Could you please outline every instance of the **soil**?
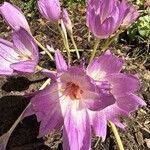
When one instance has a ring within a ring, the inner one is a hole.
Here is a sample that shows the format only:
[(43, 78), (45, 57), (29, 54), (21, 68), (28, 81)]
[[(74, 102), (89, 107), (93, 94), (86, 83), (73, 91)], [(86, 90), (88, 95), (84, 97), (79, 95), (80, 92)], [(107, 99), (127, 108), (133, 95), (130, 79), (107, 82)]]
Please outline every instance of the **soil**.
[[(125, 33), (124, 33), (119, 37), (119, 42), (111, 45), (111, 50), (119, 56), (125, 57), (126, 61), (124, 67), (123, 72), (133, 73), (138, 75), (141, 81), (141, 89), (139, 92), (139, 96), (143, 98), (148, 106), (142, 107), (135, 112), (131, 114), (130, 118), (123, 118), (123, 121), (127, 126), (126, 132), (119, 129), (119, 131), (125, 150), (146, 150), (150, 149), (150, 61), (148, 45), (146, 40), (133, 40), (130, 44)], [(46, 79), (46, 77), (40, 73), (37, 73), (33, 75), (28, 75), (12, 77), (0, 77), (0, 135), (1, 135), (8, 131), (11, 126), (21, 113), (29, 102), (30, 101), (22, 96), (26, 93), (29, 93), (35, 91), (37, 91), (42, 84)], [(22, 121), (19, 124), (12, 134), (7, 146), (7, 150), (62, 150), (62, 134), (60, 131), (59, 133), (53, 132), (43, 138), (38, 139), (37, 136), (38, 134), (39, 124), (36, 119), (36, 116), (32, 115), (34, 116), (27, 117)], [(33, 34), (43, 45), (47, 44), (55, 46), (54, 49), (58, 49), (62, 50), (63, 45), (61, 41), (56, 27), (45, 20), (39, 19), (39, 15), (35, 15), (34, 19), (29, 21), (31, 29)], [(75, 8), (79, 10), (75, 12), (72, 19), (74, 23), (74, 36), (77, 43), (79, 49), (84, 50), (80, 52), (82, 58), (81, 62), (78, 62), (73, 52), (73, 64), (78, 64), (83, 61), (88, 60), (89, 53), (93, 46), (93, 39), (88, 43), (87, 38), (88, 33), (83, 22), (85, 22), (85, 17), (80, 16), (85, 16), (85, 12), (83, 8)], [(108, 126), (107, 139), (102, 143), (98, 138), (93, 135), (92, 142), (92, 150), (118, 150), (118, 147), (114, 138), (114, 136), (110, 128)], [(7, 39), (11, 39), (10, 33), (10, 29), (1, 20), (0, 25), (0, 37)], [(41, 54), (40, 65), (46, 68), (51, 69), (55, 68), (54, 62), (50, 61), (47, 56)]]

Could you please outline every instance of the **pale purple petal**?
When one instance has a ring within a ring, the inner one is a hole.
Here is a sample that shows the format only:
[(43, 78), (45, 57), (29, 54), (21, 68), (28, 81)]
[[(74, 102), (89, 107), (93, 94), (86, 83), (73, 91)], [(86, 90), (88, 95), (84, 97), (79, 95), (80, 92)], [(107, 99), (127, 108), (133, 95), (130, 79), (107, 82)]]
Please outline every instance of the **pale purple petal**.
[(61, 13), (61, 9), (60, 5), (59, 0), (38, 0), (38, 7), (41, 14), (43, 16), (47, 19), (51, 21), (55, 21), (54, 22), (59, 20), (60, 18)]
[(93, 130), (95, 135), (101, 137), (102, 139), (102, 141), (103, 143), (106, 138), (107, 128), (107, 121), (104, 113), (102, 112), (104, 111), (95, 111), (97, 112), (93, 111), (89, 111), (91, 123)]
[(18, 60), (18, 55), (15, 50), (13, 46), (13, 43), (10, 42), (6, 40), (2, 39), (0, 39), (0, 56), (1, 56), (7, 60), (8, 61), (14, 63), (12, 62), (17, 62), (18, 61), (17, 58)]
[(18, 7), (14, 6), (11, 4), (7, 2), (4, 2), (4, 3), (0, 5), (0, 16), (1, 14), (6, 21), (13, 29), (14, 30), (15, 30), (19, 27), (21, 27), (25, 29), (30, 33), (31, 33), (28, 23), (24, 15), (20, 9)]
[(62, 12), (62, 19), (67, 30), (71, 33), (72, 33), (72, 26), (73, 28), (71, 20), (69, 17), (69, 13), (68, 15), (67, 9), (63, 9)]
[(66, 150), (90, 150), (91, 144), (91, 129), (89, 117), (86, 111), (87, 110), (84, 110), (78, 111), (72, 108), (68, 108), (68, 110), (65, 116), (64, 122), (63, 137), (63, 149)]
[(107, 107), (103, 110), (103, 114), (105, 114), (105, 116), (107, 120), (107, 121), (111, 121), (112, 122), (117, 126), (123, 129), (126, 127), (121, 123), (120, 118), (120, 117), (125, 116), (129, 116), (129, 112), (126, 111), (120, 108), (119, 107), (116, 103)]
[(0, 55), (0, 75), (12, 75), (13, 74), (13, 70), (14, 69), (10, 68), (10, 64), (12, 64), (6, 60), (2, 57)]
[(126, 1), (112, 0), (88, 0), (87, 4), (87, 8), (86, 23), (89, 29), (93, 34), (96, 37), (100, 39), (105, 39), (109, 37), (114, 33), (115, 33), (122, 23), (124, 18), (125, 18), (127, 13), (130, 14), (130, 18), (136, 18), (136, 14), (133, 13), (132, 7), (129, 8)]
[(65, 84), (69, 82), (71, 82), (77, 85), (82, 89), (90, 91), (95, 91), (95, 85), (91, 82), (91, 78), (90, 77), (86, 75), (85, 70), (82, 69), (77, 67), (70, 67), (68, 70), (63, 73), (60, 77), (61, 82)]
[(112, 95), (108, 94), (100, 93), (95, 93), (88, 91), (84, 91), (86, 92), (83, 92), (81, 100), (82, 101), (86, 104), (86, 108), (90, 109), (91, 110), (98, 111), (99, 109), (99, 111), (110, 105), (114, 104), (115, 103), (115, 99)]
[(42, 73), (52, 80), (52, 81), (56, 81), (57, 77), (56, 76), (56, 72), (54, 71), (49, 70), (44, 68), (44, 69), (41, 70), (41, 74)]
[(33, 38), (25, 29), (21, 28), (20, 28), (14, 32), (13, 35), (13, 39), (14, 45), (17, 49), (18, 53), (21, 53), (19, 54), (25, 56), (29, 57), (29, 59), (35, 60), (37, 62), (39, 59), (38, 52), (39, 54), (38, 49), (38, 48)]
[(87, 73), (92, 77), (97, 80), (98, 79), (103, 78), (107, 75), (114, 73), (117, 73), (121, 71), (123, 63), (124, 63), (123, 59), (119, 58), (115, 56), (108, 50), (109, 51), (106, 51), (103, 55), (99, 57), (94, 59), (89, 65), (87, 68)]
[(53, 107), (53, 108), (46, 117), (45, 116), (41, 122), (39, 132), (39, 136), (37, 137), (41, 137), (49, 133), (56, 127), (57, 127), (58, 123), (59, 125), (63, 125), (63, 118), (61, 112), (61, 108), (60, 110), (59, 106), (55, 106), (57, 107)]
[(19, 61), (21, 62), (14, 63), (10, 65), (10, 69), (11, 68), (17, 71), (22, 72), (30, 73), (35, 72), (36, 66), (37, 64), (33, 61)]
[(128, 94), (127, 94), (123, 96), (117, 97), (117, 105), (121, 108), (129, 113), (135, 111), (139, 106), (143, 106), (147, 104), (139, 97), (131, 93), (130, 93)]
[(58, 89), (58, 87), (57, 83), (53, 83), (49, 85), (43, 90), (41, 90), (37, 92), (33, 95), (35, 95), (31, 100), (31, 104), (32, 102), (33, 109), (36, 113), (40, 113), (40, 117), (39, 115), (37, 115), (38, 119), (38, 121), (41, 121), (45, 115), (46, 117), (50, 111), (51, 113), (51, 109), (52, 110), (54, 106), (58, 105), (60, 96)]
[(129, 92), (133, 92), (133, 93), (139, 90), (140, 86), (140, 84), (139, 80), (136, 76), (132, 75), (125, 74), (121, 73), (115, 73), (117, 74), (112, 74), (106, 77), (106, 80), (108, 80), (112, 87), (111, 90), (112, 94), (116, 96), (118, 95), (118, 96)]
[(55, 53), (55, 60), (57, 71), (59, 72), (67, 70), (68, 67), (60, 51), (58, 49)]

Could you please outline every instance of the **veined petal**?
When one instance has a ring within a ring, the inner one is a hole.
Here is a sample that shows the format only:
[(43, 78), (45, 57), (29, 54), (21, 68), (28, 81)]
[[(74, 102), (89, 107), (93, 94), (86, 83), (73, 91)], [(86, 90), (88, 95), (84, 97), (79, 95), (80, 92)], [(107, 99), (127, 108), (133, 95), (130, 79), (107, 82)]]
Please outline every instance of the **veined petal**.
[(78, 67), (71, 67), (67, 69), (68, 70), (64, 72), (60, 77), (61, 82), (65, 84), (69, 82), (75, 83), (77, 85), (82, 89), (90, 91), (95, 91), (95, 86), (92, 82), (90, 77), (87, 74), (86, 76), (86, 72), (82, 69)]
[(98, 80), (102, 79), (107, 75), (114, 73), (116, 73), (120, 72), (123, 64), (123, 60), (121, 58), (117, 58), (116, 56), (114, 56), (109, 50), (107, 51), (101, 56), (93, 60), (93, 62), (89, 64), (89, 66), (87, 68), (87, 74), (91, 76), (93, 79)]
[(0, 16), (1, 14), (6, 21), (11, 27), (11, 29), (12, 27), (14, 31), (15, 30), (19, 27), (21, 27), (25, 29), (30, 33), (31, 33), (28, 23), (24, 15), (20, 9), (18, 7), (14, 6), (11, 4), (7, 2), (4, 2), (4, 3), (0, 5)]
[(138, 106), (142, 105), (140, 106), (143, 106), (147, 104), (139, 97), (131, 93), (129, 93), (123, 96), (117, 97), (117, 103), (119, 107), (126, 111), (130, 113), (131, 112), (135, 111), (138, 107)]
[(111, 85), (111, 87), (112, 91), (111, 89), (112, 94), (116, 96), (118, 95), (118, 96), (123, 94), (124, 93), (133, 92), (133, 93), (139, 90), (140, 86), (140, 84), (139, 80), (136, 76), (132, 75), (125, 74), (121, 73), (115, 73), (117, 74), (112, 74), (106, 77), (106, 78), (109, 82)]
[(17, 49), (19, 54), (25, 56), (29, 57), (27, 58), (30, 59), (35, 60), (37, 62), (39, 59), (38, 52), (38, 48), (33, 38), (24, 28), (21, 27), (13, 33), (13, 41), (14, 45)]
[(60, 51), (58, 50), (56, 50), (55, 55), (55, 60), (57, 71), (59, 72), (67, 70), (68, 67)]
[(19, 61), (21, 62), (14, 63), (10, 65), (10, 69), (11, 68), (17, 71), (22, 72), (30, 73), (35, 72), (36, 67), (36, 63), (33, 61)]
[(112, 122), (117, 126), (123, 129), (126, 127), (121, 123), (120, 118), (122, 116), (128, 116), (129, 114), (130, 113), (120, 108), (117, 104), (117, 103), (114, 104), (107, 107), (103, 110), (103, 114), (105, 114), (105, 116), (107, 120), (107, 121), (111, 121)]
[(55, 106), (53, 108), (47, 116), (45, 116), (41, 122), (39, 132), (39, 136), (37, 137), (41, 137), (49, 133), (59, 124), (60, 126), (63, 125), (63, 119), (62, 115), (61, 110), (59, 107), (59, 105)]
[(74, 110), (76, 109), (69, 108), (66, 113), (64, 122), (63, 137), (63, 149), (66, 150), (90, 150), (91, 144), (91, 129), (89, 117), (85, 109), (80, 111)]
[(6, 60), (2, 57), (0, 55), (0, 75), (12, 75), (13, 74), (13, 70), (14, 69), (10, 68), (10, 64), (12, 64)]
[(10, 42), (6, 40), (0, 38), (0, 56), (2, 57), (8, 61), (14, 63), (12, 62), (17, 62), (18, 60), (17, 61), (18, 55), (18, 54), (15, 50), (13, 46), (13, 43)]
[(82, 95), (81, 101), (83, 101), (86, 105), (87, 108), (91, 110), (98, 111), (99, 109), (99, 111), (110, 105), (114, 104), (115, 103), (115, 99), (111, 94), (97, 93), (92, 92), (88, 91), (85, 91)]
[(51, 21), (58, 21), (60, 18), (61, 13), (61, 9), (60, 5), (59, 0), (38, 0), (38, 5), (40, 13), (47, 19)]
[(105, 114), (104, 115), (103, 111), (88, 111), (90, 116), (91, 124), (94, 131), (94, 133), (97, 137), (98, 136), (102, 138), (102, 142), (103, 141), (106, 139), (107, 127), (107, 120)]

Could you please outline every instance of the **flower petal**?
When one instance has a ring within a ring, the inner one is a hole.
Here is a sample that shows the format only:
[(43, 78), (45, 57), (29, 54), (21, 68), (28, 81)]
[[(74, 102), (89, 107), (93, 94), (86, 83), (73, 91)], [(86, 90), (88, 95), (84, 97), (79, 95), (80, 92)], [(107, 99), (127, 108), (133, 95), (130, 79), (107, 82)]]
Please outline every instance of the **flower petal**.
[(42, 15), (47, 19), (51, 21), (58, 21), (60, 18), (61, 13), (61, 9), (60, 5), (59, 0), (38, 0), (38, 7), (41, 14)]
[(64, 124), (63, 135), (63, 149), (66, 150), (90, 150), (91, 144), (91, 128), (90, 124), (89, 117), (85, 109), (80, 111), (74, 110), (76, 109), (68, 108), (68, 110), (65, 116)]
[(0, 55), (0, 75), (12, 75), (13, 74), (13, 70), (14, 69), (10, 68), (10, 64), (12, 64), (6, 60), (2, 57)]
[(123, 129), (126, 127), (121, 123), (120, 118), (122, 116), (126, 116), (126, 117), (130, 114), (128, 112), (120, 108), (119, 107), (117, 104), (117, 103), (114, 104), (107, 107), (103, 110), (103, 114), (105, 114), (105, 116), (107, 120), (107, 121), (111, 121), (112, 122), (117, 126)]
[(142, 106), (146, 105), (146, 103), (139, 97), (135, 95), (130, 93), (130, 94), (125, 95), (120, 97), (117, 97), (117, 103), (120, 108), (128, 112), (129, 113), (134, 111), (138, 108), (137, 107), (141, 105)]
[(33, 38), (26, 30), (21, 27), (13, 33), (13, 39), (14, 45), (17, 49), (19, 54), (22, 54), (23, 56), (27, 56), (31, 59), (36, 61), (36, 63), (39, 59), (38, 52), (39, 54), (37, 44), (35, 42)]
[(120, 58), (116, 58), (118, 57), (114, 56), (109, 50), (107, 51), (101, 56), (93, 60), (93, 62), (89, 64), (88, 68), (87, 66), (87, 71), (88, 75), (89, 75), (96, 80), (98, 80), (105, 77), (105, 76), (113, 73), (117, 73), (120, 72), (123, 64), (123, 60)]
[(37, 137), (41, 137), (51, 132), (54, 128), (58, 126), (58, 123), (61, 127), (63, 124), (63, 118), (61, 112), (61, 108), (60, 110), (59, 105), (55, 106), (53, 108), (47, 116), (45, 116), (41, 122), (39, 132), (39, 136)]
[(56, 50), (55, 55), (55, 60), (57, 71), (59, 72), (67, 70), (68, 67), (60, 51), (58, 50)]
[(82, 97), (81, 101), (83, 101), (86, 105), (87, 108), (94, 111), (98, 111), (99, 109), (99, 111), (110, 105), (114, 104), (115, 102), (115, 100), (113, 96), (109, 94), (105, 94), (101, 93), (97, 94), (99, 93), (89, 92), (91, 91), (87, 91), (82, 94)]
[(89, 111), (91, 123), (93, 130), (94, 130), (94, 134), (97, 136), (101, 137), (102, 139), (103, 142), (106, 138), (107, 128), (107, 121), (104, 113), (100, 111), (96, 112), (98, 111), (94, 112), (96, 111)]
[(123, 94), (124, 93), (132, 92), (136, 92), (138, 89), (139, 91), (140, 85), (139, 79), (136, 76), (132, 75), (125, 74), (121, 73), (115, 73), (117, 74), (112, 74), (106, 77), (106, 78), (109, 82), (111, 85), (111, 93), (116, 96), (118, 95), (118, 96)]
[(10, 65), (11, 68), (17, 71), (22, 72), (31, 73), (35, 72), (36, 66), (37, 64), (33, 61), (19, 61), (21, 62), (14, 63)]
[(17, 62), (18, 60), (17, 61), (18, 54), (15, 50), (13, 46), (13, 43), (10, 42), (6, 40), (0, 38), (0, 56), (1, 56), (7, 60), (8, 61), (14, 63), (12, 62)]
[(31, 33), (28, 23), (24, 15), (20, 9), (18, 7), (14, 6), (11, 4), (7, 2), (4, 2), (4, 3), (0, 5), (0, 15), (2, 15), (5, 20), (11, 27), (11, 29), (12, 27), (14, 31), (15, 30), (19, 27), (21, 27), (25, 29), (30, 33)]

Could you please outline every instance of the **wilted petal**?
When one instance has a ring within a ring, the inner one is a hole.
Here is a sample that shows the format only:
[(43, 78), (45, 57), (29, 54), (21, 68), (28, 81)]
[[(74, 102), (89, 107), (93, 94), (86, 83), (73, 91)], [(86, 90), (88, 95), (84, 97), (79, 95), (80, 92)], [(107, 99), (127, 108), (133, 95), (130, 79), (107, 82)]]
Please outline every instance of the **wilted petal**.
[(55, 59), (57, 71), (59, 72), (67, 70), (68, 67), (60, 51), (58, 49), (55, 53)]
[(61, 13), (61, 9), (60, 5), (59, 0), (38, 0), (38, 4), (39, 10), (42, 16), (43, 16), (47, 19), (51, 21), (55, 21), (54, 22), (59, 20), (60, 18)]
[(66, 150), (90, 150), (91, 144), (91, 129), (89, 117), (86, 111), (84, 110), (78, 111), (71, 108), (69, 108), (66, 113), (64, 122), (63, 137), (63, 149)]
[(115, 57), (109, 50), (107, 51), (101, 56), (95, 59), (91, 62), (87, 68), (87, 71), (88, 75), (89, 75), (96, 80), (98, 80), (106, 76), (107, 75), (114, 73), (117, 73), (121, 71), (123, 63), (124, 63), (123, 59)]
[(4, 3), (0, 5), (0, 16), (1, 14), (6, 21), (13, 29), (14, 30), (15, 30), (19, 27), (21, 27), (28, 31), (29, 33), (31, 32), (27, 21), (24, 15), (20, 9), (18, 7), (14, 6), (11, 4), (7, 2), (4, 2)]

